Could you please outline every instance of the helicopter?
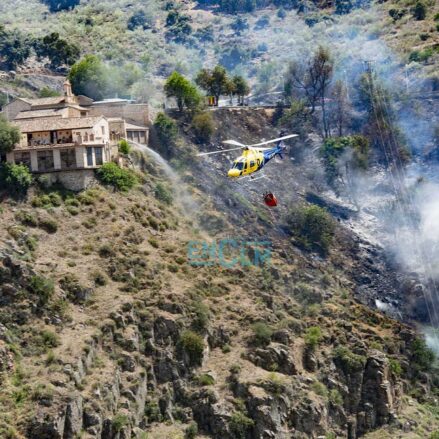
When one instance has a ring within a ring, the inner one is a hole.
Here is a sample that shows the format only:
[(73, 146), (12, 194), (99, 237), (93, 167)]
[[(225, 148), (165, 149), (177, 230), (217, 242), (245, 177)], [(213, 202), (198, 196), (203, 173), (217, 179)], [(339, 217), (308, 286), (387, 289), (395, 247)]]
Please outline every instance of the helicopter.
[[(291, 138), (298, 137), (297, 133), (284, 136), (252, 145), (245, 145), (235, 140), (229, 140), (223, 141), (224, 144), (238, 146), (235, 148), (203, 153), (199, 153), (198, 156), (205, 156), (243, 149), (242, 155), (235, 160), (232, 167), (227, 174), (230, 179), (237, 179), (241, 177), (248, 176), (253, 179), (256, 172), (261, 170), (271, 159), (277, 156), (283, 158), (282, 154), (286, 148), (283, 141)], [(268, 145), (273, 143), (277, 144), (271, 148), (263, 148), (264, 145)]]

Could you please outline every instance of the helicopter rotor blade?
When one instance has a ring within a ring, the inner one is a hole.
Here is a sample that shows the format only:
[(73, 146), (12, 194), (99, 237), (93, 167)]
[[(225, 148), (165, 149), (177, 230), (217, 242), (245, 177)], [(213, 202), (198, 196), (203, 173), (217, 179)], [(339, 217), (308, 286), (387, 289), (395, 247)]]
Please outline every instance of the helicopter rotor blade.
[(248, 147), (247, 146), (235, 140), (225, 140), (227, 141), (223, 141), (222, 143), (230, 145), (237, 146), (244, 148)]
[(291, 134), (286, 136), (285, 136), (267, 141), (263, 142), (257, 144), (249, 145), (249, 147), (256, 147), (279, 142), (288, 139), (296, 137), (298, 137), (298, 134)]
[(243, 147), (240, 147), (236, 148), (222, 150), (209, 152), (201, 153), (197, 154), (197, 156), (205, 156), (209, 155), (225, 153), (231, 151), (241, 150), (242, 148)]

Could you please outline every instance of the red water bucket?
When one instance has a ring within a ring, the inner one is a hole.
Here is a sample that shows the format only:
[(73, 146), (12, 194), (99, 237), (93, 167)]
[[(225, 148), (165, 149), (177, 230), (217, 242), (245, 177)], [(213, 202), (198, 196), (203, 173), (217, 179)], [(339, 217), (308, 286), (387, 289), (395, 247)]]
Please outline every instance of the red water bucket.
[(265, 204), (269, 207), (276, 207), (277, 205), (277, 198), (272, 193), (268, 193), (264, 195), (264, 200)]

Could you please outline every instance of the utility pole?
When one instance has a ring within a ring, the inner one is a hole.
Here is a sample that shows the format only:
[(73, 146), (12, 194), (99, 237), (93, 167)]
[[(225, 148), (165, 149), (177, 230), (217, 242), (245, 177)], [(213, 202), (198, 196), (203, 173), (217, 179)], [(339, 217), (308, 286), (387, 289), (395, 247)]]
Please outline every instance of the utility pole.
[(407, 68), (407, 64), (405, 64), (404, 69), (405, 76), (406, 90), (407, 94), (409, 94), (409, 80)]
[(346, 96), (348, 100), (349, 101), (350, 101), (349, 88), (348, 84), (347, 73), (346, 69), (343, 70), (344, 74), (344, 79), (346, 91)]

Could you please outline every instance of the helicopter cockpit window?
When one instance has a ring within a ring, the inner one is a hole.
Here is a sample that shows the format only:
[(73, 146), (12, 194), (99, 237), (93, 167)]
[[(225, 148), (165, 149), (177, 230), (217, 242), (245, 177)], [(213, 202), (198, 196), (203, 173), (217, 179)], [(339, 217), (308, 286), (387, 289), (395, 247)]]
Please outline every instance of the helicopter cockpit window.
[(233, 168), (240, 170), (244, 169), (243, 168), (243, 164), (244, 166), (243, 162), (235, 162)]
[(255, 165), (255, 162), (253, 161), (250, 162), (250, 166), (252, 169)]

